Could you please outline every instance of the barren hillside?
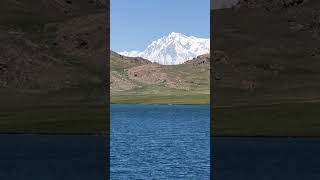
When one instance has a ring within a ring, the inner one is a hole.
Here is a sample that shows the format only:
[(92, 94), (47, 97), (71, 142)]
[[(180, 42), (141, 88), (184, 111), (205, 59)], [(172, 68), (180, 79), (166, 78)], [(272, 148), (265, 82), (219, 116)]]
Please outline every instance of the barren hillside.
[(140, 58), (130, 58), (111, 52), (111, 98), (113, 103), (122, 102), (167, 103), (209, 103), (209, 72), (210, 66), (209, 55), (203, 55), (188, 61), (184, 64), (176, 65), (163, 65), (151, 63), (150, 61)]

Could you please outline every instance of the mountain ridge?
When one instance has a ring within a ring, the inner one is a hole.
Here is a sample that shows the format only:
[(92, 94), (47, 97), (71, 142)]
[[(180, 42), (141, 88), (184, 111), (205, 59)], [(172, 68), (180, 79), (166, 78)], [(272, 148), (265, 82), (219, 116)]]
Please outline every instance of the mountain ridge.
[(152, 62), (154, 62), (165, 65), (171, 65), (182, 64), (186, 61), (196, 57), (200, 55), (209, 53), (210, 47), (210, 39), (203, 38), (199, 38), (192, 36), (187, 36), (181, 33), (173, 32), (170, 34), (152, 42), (145, 50), (140, 52), (138, 51), (127, 51), (119, 52), (119, 54), (130, 57), (142, 57), (148, 59)]

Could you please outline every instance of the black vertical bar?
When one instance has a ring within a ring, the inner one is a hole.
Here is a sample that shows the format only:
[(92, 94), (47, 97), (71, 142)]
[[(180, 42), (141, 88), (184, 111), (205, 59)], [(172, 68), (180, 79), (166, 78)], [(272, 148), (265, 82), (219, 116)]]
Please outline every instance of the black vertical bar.
[(106, 127), (106, 172), (106, 179), (110, 179), (110, 0), (106, 0), (106, 13), (106, 24), (105, 29), (106, 27), (107, 31), (105, 34), (106, 38), (105, 36), (107, 47), (107, 53), (106, 51), (107, 57), (106, 67), (107, 71), (107, 75), (103, 77), (106, 77), (106, 90), (105, 88), (106, 96), (106, 103), (107, 117), (106, 122), (107, 120)]
[(212, 9), (214, 5), (213, 1), (211, 0), (210, 1), (210, 175), (211, 179), (213, 178), (214, 170), (214, 165), (213, 142), (213, 132), (212, 132), (214, 124), (214, 118), (213, 120), (214, 114), (214, 100), (215, 96), (214, 87), (214, 64), (213, 59), (214, 61), (213, 54), (214, 49), (213, 44), (214, 37), (213, 22), (213, 13)]

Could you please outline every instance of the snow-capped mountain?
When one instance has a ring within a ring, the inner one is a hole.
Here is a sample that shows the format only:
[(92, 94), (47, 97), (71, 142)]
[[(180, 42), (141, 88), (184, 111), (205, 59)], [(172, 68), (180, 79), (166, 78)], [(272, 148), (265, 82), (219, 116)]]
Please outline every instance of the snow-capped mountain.
[(170, 65), (181, 64), (188, 60), (201, 55), (209, 53), (210, 49), (210, 39), (199, 38), (192, 36), (187, 36), (180, 33), (173, 32), (168, 35), (152, 42), (145, 50), (141, 52), (137, 51), (133, 51), (127, 52), (128, 51), (119, 52), (120, 55), (131, 57), (141, 57), (160, 64), (166, 65)]

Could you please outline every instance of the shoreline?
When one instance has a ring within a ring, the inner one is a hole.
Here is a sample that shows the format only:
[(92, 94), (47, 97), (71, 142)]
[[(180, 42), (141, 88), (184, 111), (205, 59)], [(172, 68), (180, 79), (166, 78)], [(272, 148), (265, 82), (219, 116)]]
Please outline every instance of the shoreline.
[(176, 105), (198, 105), (202, 104), (209, 105), (210, 103), (210, 94), (206, 94), (186, 95), (135, 95), (131, 96), (127, 95), (116, 95), (110, 94), (110, 104), (155, 104)]
[(112, 102), (112, 103), (109, 104), (112, 105), (166, 105), (170, 106), (185, 105), (199, 105), (208, 106), (206, 105), (210, 106), (210, 102), (209, 104), (205, 103), (201, 104), (197, 104), (195, 103), (196, 104), (180, 103), (176, 104), (178, 103), (132, 103), (128, 102), (124, 103), (116, 103)]

